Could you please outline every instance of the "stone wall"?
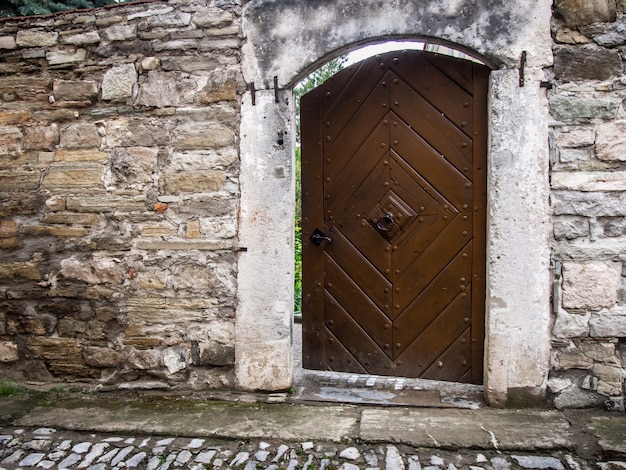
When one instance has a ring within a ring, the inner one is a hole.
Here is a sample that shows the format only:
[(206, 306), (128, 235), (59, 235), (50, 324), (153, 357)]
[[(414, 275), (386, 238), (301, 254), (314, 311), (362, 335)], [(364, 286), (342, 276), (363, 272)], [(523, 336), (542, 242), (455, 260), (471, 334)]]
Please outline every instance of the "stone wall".
[(33, 381), (82, 381), (105, 384), (131, 383), (151, 387), (183, 386), (200, 388), (234, 386), (234, 322), (236, 301), (240, 96), (243, 85), (240, 68), (240, 0), (181, 1), (147, 2), (40, 18), (1, 20), (0, 30), (0, 376)]
[[(492, 72), (490, 236), (487, 316), (486, 391), (491, 404), (506, 404), (510, 390), (543, 394), (546, 384), (557, 407), (591, 406), (623, 397), (626, 359), (626, 79), (626, 2), (622, 0), (555, 0), (551, 43), (547, 25), (551, 0), (513, 3), (489, 0), (496, 27), (470, 2), (461, 3), (480, 20), (482, 35), (473, 34), (466, 16), (450, 14), (449, 3), (429, 0), (430, 14), (402, 15), (407, 21), (395, 21), (397, 4), (363, 1), (381, 14), (352, 17), (350, 26), (327, 32), (334, 25), (318, 20), (303, 37), (297, 15), (309, 15), (318, 2), (257, 0), (244, 9), (242, 0), (172, 0), (138, 3), (48, 17), (0, 20), (0, 376), (26, 381), (74, 381), (123, 387), (285, 389), (292, 380), (291, 319), (292, 231), (292, 98), (289, 88), (309, 69), (340, 52), (380, 38), (429, 34), (478, 52), (499, 70)], [(528, 51), (526, 87), (518, 87), (518, 60), (523, 49)], [(546, 143), (546, 97), (538, 83), (549, 78), (550, 140)], [(552, 342), (549, 346), (548, 263), (552, 262)], [(550, 150), (550, 215), (547, 204), (547, 146)], [(331, 6), (345, 15), (352, 0), (335, 1)], [(257, 84), (255, 107), (243, 77)], [(552, 219), (551, 248), (543, 228)], [(280, 90), (275, 94), (272, 81), (276, 75)], [(529, 11), (541, 12), (525, 22)], [(432, 11), (442, 17), (434, 24)]]
[(551, 198), (554, 226), (553, 256), (555, 277), (552, 370), (549, 385), (556, 407), (575, 407), (599, 404), (611, 397), (623, 398), (626, 367), (626, 113), (624, 106), (626, 95), (626, 75), (624, 71), (624, 53), (626, 49), (626, 2), (619, 0), (557, 0), (552, 32), (555, 41), (554, 88), (550, 94), (550, 111), (553, 119), (551, 137)]

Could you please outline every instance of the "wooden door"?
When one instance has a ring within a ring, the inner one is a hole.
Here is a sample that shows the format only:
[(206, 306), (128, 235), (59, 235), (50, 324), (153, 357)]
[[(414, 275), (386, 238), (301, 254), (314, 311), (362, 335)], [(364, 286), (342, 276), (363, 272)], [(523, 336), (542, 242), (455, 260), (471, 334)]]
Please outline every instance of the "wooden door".
[(484, 328), (485, 279), (487, 92), (488, 68), (470, 61), (419, 51), (402, 51), (373, 57), (342, 71), (301, 99), (303, 220), (303, 362), (304, 368), (475, 383), (482, 383)]

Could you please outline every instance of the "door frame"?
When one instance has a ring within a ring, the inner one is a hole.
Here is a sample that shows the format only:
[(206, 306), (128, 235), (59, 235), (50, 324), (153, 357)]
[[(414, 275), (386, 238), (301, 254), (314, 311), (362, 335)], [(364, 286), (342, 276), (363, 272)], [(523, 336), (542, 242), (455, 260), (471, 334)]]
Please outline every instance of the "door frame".
[[(493, 407), (544, 399), (550, 362), (550, 245), (548, 107), (546, 93), (539, 83), (546, 79), (543, 69), (552, 63), (550, 32), (551, 3), (545, 0), (527, 0), (511, 8), (507, 26), (488, 31), (495, 36), (478, 42), (462, 19), (446, 19), (444, 27), (429, 30), (441, 43), (483, 58), (495, 67), (490, 76), (489, 103), (487, 268), (484, 369), (485, 400)], [(370, 15), (359, 16), (363, 28), (343, 28), (336, 34), (307, 35), (306, 45), (298, 28), (276, 28), (276, 20), (324, 28), (324, 22), (311, 22), (311, 12), (302, 7), (301, 0), (286, 0), (278, 3), (265, 0), (250, 2), (244, 12), (243, 70), (246, 83), (255, 83), (254, 101), (251, 87), (242, 96), (240, 139), (241, 156), (238, 285), (238, 303), (235, 324), (235, 372), (237, 387), (246, 390), (287, 390), (293, 381), (293, 299), (294, 127), (292, 86), (314, 68), (342, 53), (369, 43), (398, 38), (419, 40), (413, 25), (398, 23), (376, 34), (367, 22)], [(381, 18), (403, 17), (412, 3), (385, 5), (367, 0), (371, 7), (392, 9), (375, 15)], [(527, 52), (524, 86), (520, 86), (519, 56)], [(516, 20), (518, 7), (521, 15), (533, 10), (533, 22)], [(342, 9), (341, 0), (325, 7)], [(518, 42), (520, 37), (535, 39), (529, 44)], [(415, 21), (435, 21), (431, 14)], [(486, 5), (486, 15), (498, 15)], [(273, 8), (283, 9), (279, 15)]]

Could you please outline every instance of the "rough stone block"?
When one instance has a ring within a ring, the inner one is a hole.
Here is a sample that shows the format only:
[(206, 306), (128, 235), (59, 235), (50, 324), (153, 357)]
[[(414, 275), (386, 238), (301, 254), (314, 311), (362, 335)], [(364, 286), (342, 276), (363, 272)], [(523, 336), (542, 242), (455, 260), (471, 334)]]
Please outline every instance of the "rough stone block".
[(551, 194), (551, 199), (554, 215), (577, 215), (591, 217), (605, 217), (626, 216), (626, 193), (620, 192), (605, 193), (589, 192), (559, 191), (553, 191)]
[(613, 307), (617, 300), (617, 291), (621, 274), (621, 264), (610, 262), (564, 262), (563, 267), (563, 307), (567, 309), (597, 309)]
[(616, 18), (616, 4), (615, 0), (557, 0), (555, 4), (556, 13), (564, 19), (566, 26), (573, 29), (593, 23), (598, 22), (613, 22)]
[(595, 133), (593, 127), (575, 127), (569, 128), (567, 127), (559, 130), (556, 136), (556, 142), (559, 148), (573, 148), (588, 147), (594, 145), (595, 141)]
[(563, 121), (575, 121), (581, 119), (614, 119), (621, 105), (617, 101), (580, 97), (573, 97), (561, 95), (555, 95), (549, 98), (550, 112), (555, 119)]
[(626, 235), (626, 218), (622, 217), (616, 218), (602, 218), (597, 220), (598, 224), (602, 227), (602, 235), (606, 237), (620, 237)]
[(38, 171), (23, 172), (19, 171), (14, 171), (8, 172), (0, 171), (0, 187), (4, 191), (17, 191), (38, 189), (40, 180), (40, 172)]
[(230, 239), (236, 236), (237, 228), (237, 222), (234, 216), (229, 217), (213, 218), (201, 219), (201, 231), (206, 236), (212, 238)]
[(588, 80), (608, 80), (612, 78), (621, 76), (623, 72), (623, 66), (619, 51), (599, 47), (585, 46), (572, 47), (567, 46), (556, 48), (555, 54), (554, 71), (557, 79), (564, 82)]
[(160, 58), (156, 57), (145, 57), (141, 62), (141, 68), (144, 70), (153, 70), (159, 67), (161, 63)]
[(49, 32), (31, 29), (22, 29), (17, 32), (16, 43), (19, 47), (44, 47), (53, 46), (58, 43), (58, 32)]
[(236, 148), (232, 147), (224, 147), (224, 148), (205, 151), (198, 151), (176, 152), (171, 155), (167, 169), (177, 170), (180, 169), (191, 172), (209, 170), (223, 170), (232, 169), (238, 162), (238, 154)]
[[(134, 348), (126, 352), (126, 362), (130, 368), (141, 370), (146, 370), (159, 368), (161, 364), (162, 352), (158, 350), (136, 350)], [(149, 344), (154, 344), (154, 338), (145, 338), (151, 340)], [(158, 346), (158, 341), (154, 346)]]
[(168, 28), (188, 26), (191, 22), (192, 15), (190, 13), (180, 12), (170, 12), (172, 13), (161, 14), (154, 16), (147, 17), (145, 21), (147, 26), (150, 28), (155, 28), (164, 27)]
[(46, 53), (46, 59), (50, 65), (63, 65), (78, 62), (84, 61), (86, 57), (87, 53), (85, 49), (78, 49), (73, 51), (54, 51)]
[(614, 366), (619, 364), (619, 360), (616, 355), (616, 342), (606, 342), (594, 340), (591, 341), (587, 340), (579, 342), (578, 346), (585, 355), (596, 362)]
[(164, 349), (162, 356), (163, 364), (167, 369), (170, 374), (175, 374), (187, 368), (187, 366), (191, 361), (189, 352), (186, 348), (179, 346), (175, 346)]
[(89, 226), (95, 225), (99, 223), (101, 219), (99, 215), (95, 214), (76, 213), (68, 212), (55, 212), (51, 213), (47, 213), (42, 217), (42, 222), (49, 224), (65, 224)]
[(87, 31), (89, 32), (74, 34), (65, 34), (59, 37), (61, 43), (65, 44), (78, 45), (82, 45), (95, 44), (100, 42), (100, 37), (98, 31)]
[(71, 211), (84, 212), (103, 212), (107, 213), (114, 212), (123, 212), (146, 211), (146, 200), (145, 195), (130, 195), (126, 196), (116, 195), (97, 195), (95, 196), (84, 196), (86, 197), (75, 196), (67, 197), (66, 202), (67, 209)]
[(98, 133), (97, 127), (93, 123), (83, 122), (73, 123), (62, 129), (60, 141), (60, 145), (65, 149), (96, 149), (99, 147), (101, 138)]
[(573, 314), (566, 311), (558, 311), (553, 328), (553, 335), (558, 338), (579, 338), (588, 336), (589, 332), (589, 322), (592, 315), (588, 313), (584, 314)]
[(23, 278), (33, 280), (41, 280), (42, 276), (38, 266), (31, 262), (15, 262), (11, 263), (0, 263), (0, 279), (6, 279)]
[(226, 70), (212, 73), (206, 85), (200, 94), (199, 99), (202, 104), (209, 104), (221, 101), (233, 101), (237, 100), (238, 94), (238, 78), (236, 70)]
[(44, 177), (42, 185), (46, 189), (57, 188), (96, 188), (103, 187), (102, 176), (102, 168), (100, 164), (99, 166), (81, 167), (77, 167), (57, 166), (50, 168), (48, 172)]
[(86, 347), (83, 351), (83, 358), (86, 364), (93, 367), (116, 367), (121, 361), (121, 354), (108, 348), (96, 347)]
[(196, 241), (192, 242), (188, 241), (145, 241), (141, 240), (136, 243), (136, 247), (139, 249), (150, 250), (181, 250), (186, 251), (191, 250), (208, 251), (233, 250), (233, 243), (228, 241)]
[(118, 148), (114, 150), (111, 155), (111, 167), (115, 183), (119, 187), (137, 189), (141, 189), (153, 183), (153, 176), (156, 170), (158, 154), (159, 150), (157, 148), (135, 147), (129, 148)]
[(133, 92), (133, 88), (137, 82), (137, 73), (134, 64), (124, 64), (126, 65), (117, 66), (112, 68), (105, 73), (102, 84), (102, 100), (112, 101), (117, 100), (125, 100), (131, 97)]
[(598, 159), (606, 161), (626, 161), (626, 121), (617, 121), (599, 124), (596, 131), (596, 140), (595, 151)]
[(585, 44), (590, 42), (590, 39), (576, 30), (572, 30), (568, 28), (560, 28), (556, 33), (555, 39), (557, 43), (572, 44)]
[(195, 102), (197, 91), (197, 83), (179, 73), (154, 70), (148, 73), (147, 81), (144, 79), (140, 85), (137, 103), (141, 105), (159, 107), (179, 106), (182, 104), (190, 104)]
[(45, 236), (64, 237), (83, 237), (87, 235), (89, 231), (88, 229), (81, 227), (63, 227), (39, 225), (25, 225), (23, 228), (24, 235), (29, 236), (41, 237)]
[(109, 155), (96, 149), (90, 149), (68, 150), (62, 149), (55, 151), (55, 160), (58, 162), (72, 163), (73, 162), (103, 162), (107, 160)]
[(238, 64), (235, 57), (224, 55), (211, 54), (207, 57), (193, 57), (175, 56), (161, 57), (161, 68), (166, 71), (177, 71), (191, 73), (205, 71), (212, 71), (220, 67)]
[(590, 235), (589, 219), (578, 217), (558, 217), (554, 222), (554, 235), (556, 240), (570, 240), (582, 237), (586, 237)]
[(573, 345), (566, 348), (556, 348), (555, 353), (557, 361), (557, 365), (554, 369), (558, 370), (581, 369), (590, 369), (594, 364), (593, 360), (584, 355), (582, 351)]
[(53, 94), (56, 100), (76, 101), (79, 100), (91, 100), (98, 97), (98, 84), (96, 81), (86, 80), (53, 80)]
[(85, 364), (82, 355), (82, 349), (76, 345), (76, 340), (72, 338), (52, 338), (36, 336), (29, 338), (28, 345), (29, 349), (39, 358), (45, 359), (54, 373), (63, 375), (67, 374), (71, 375), (86, 376), (94, 375)]
[(85, 337), (94, 340), (101, 340), (106, 338), (106, 335), (104, 331), (104, 324), (96, 320), (86, 321), (77, 320), (70, 318), (61, 318), (58, 323), (58, 332), (60, 336), (72, 338)]
[(552, 172), (551, 185), (552, 189), (592, 192), (619, 191), (626, 191), (626, 171), (603, 172), (599, 171), (591, 172)]
[(4, 126), (11, 125), (15, 125), (23, 123), (28, 121), (31, 117), (31, 112), (26, 110), (0, 110), (0, 125)]
[(104, 40), (109, 41), (125, 41), (131, 39), (135, 39), (137, 36), (137, 24), (131, 24), (129, 25), (113, 25), (105, 29), (102, 34)]
[(17, 45), (16, 44), (16, 40), (14, 36), (0, 36), (0, 49), (9, 50), (16, 49)]
[(155, 270), (139, 274), (139, 284), (142, 289), (164, 289), (167, 285), (167, 281), (169, 272), (165, 270)]
[(189, 173), (184, 172), (168, 174), (164, 175), (163, 187), (166, 194), (199, 193), (209, 191), (218, 191), (222, 189), (226, 180), (224, 172), (220, 171), (205, 171), (207, 172)]
[(121, 117), (121, 118), (107, 122), (106, 133), (106, 145), (112, 148), (117, 147), (159, 147), (168, 146), (170, 142), (169, 131), (168, 126), (164, 126), (162, 121), (138, 118), (129, 118)]
[(566, 148), (559, 150), (559, 161), (566, 164), (571, 163), (575, 163), (587, 161), (591, 160), (593, 156), (593, 147), (588, 147), (586, 148)]
[(12, 237), (14, 238), (8, 237), (10, 238), (0, 238), (0, 249), (5, 250), (13, 250), (18, 249), (20, 245), (20, 241), (21, 240), (16, 237)]
[(218, 28), (214, 28), (204, 29), (204, 34), (206, 37), (229, 36), (239, 36), (239, 26), (235, 25), (226, 27)]
[(620, 366), (616, 364), (612, 365), (594, 364), (592, 371), (593, 375), (600, 380), (614, 385), (621, 386), (624, 376), (624, 372)]
[[(1, 205), (0, 203), (0, 217), (3, 217), (19, 215), (31, 215), (39, 213), (44, 204), (45, 199), (40, 195), (29, 192), (19, 192), (12, 195), (13, 199), (5, 199)], [(0, 187), (4, 188), (5, 181), (0, 173)]]
[(602, 310), (596, 314), (593, 314), (590, 320), (590, 335), (593, 337), (605, 338), (616, 337), (626, 337), (626, 308), (622, 307), (617, 308)]
[(21, 152), (23, 135), (20, 129), (15, 126), (2, 126), (0, 129), (0, 155), (13, 156), (17, 156)]
[(12, 220), (0, 220), (0, 238), (9, 238), (14, 237), (18, 235), (19, 227), (19, 222)]
[(235, 360), (235, 347), (231, 344), (224, 344), (214, 341), (206, 341), (202, 342), (192, 342), (192, 355), (194, 364), (201, 366), (224, 366), (233, 365)]
[(186, 238), (193, 239), (198, 238), (201, 236), (200, 227), (200, 221), (197, 219), (193, 220), (191, 220), (187, 222), (186, 227), (186, 232), (185, 234)]
[(19, 360), (19, 353), (18, 346), (14, 342), (8, 341), (0, 341), (0, 362), (6, 363), (13, 362)]
[(229, 49), (237, 49), (239, 46), (239, 39), (235, 38), (229, 38), (227, 39), (216, 39), (206, 40), (200, 43), (199, 48), (201, 52), (206, 52), (218, 50)]
[(126, 270), (125, 265), (114, 259), (108, 258), (103, 258), (88, 260), (73, 258), (66, 258), (61, 261), (61, 267), (60, 274), (67, 279), (73, 279), (81, 281), (91, 285), (106, 283), (117, 284), (123, 284), (126, 274)]
[(212, 28), (223, 27), (231, 25), (233, 21), (233, 13), (216, 8), (200, 8), (193, 15), (192, 22), (197, 26), (203, 28), (207, 27)]
[(174, 265), (171, 269), (171, 277), (172, 287), (176, 290), (210, 292), (221, 284), (213, 269), (208, 267), (189, 263)]
[(181, 39), (177, 40), (156, 41), (152, 43), (153, 48), (155, 52), (170, 51), (186, 51), (193, 50), (198, 48), (198, 41), (195, 39)]
[(234, 144), (236, 135), (234, 131), (226, 126), (218, 123), (212, 123), (194, 122), (184, 124), (175, 128), (174, 144), (178, 150), (191, 150), (216, 149), (226, 147)]
[(48, 126), (37, 126), (25, 128), (23, 146), (25, 150), (54, 150), (59, 141), (59, 132), (57, 124), (53, 124)]

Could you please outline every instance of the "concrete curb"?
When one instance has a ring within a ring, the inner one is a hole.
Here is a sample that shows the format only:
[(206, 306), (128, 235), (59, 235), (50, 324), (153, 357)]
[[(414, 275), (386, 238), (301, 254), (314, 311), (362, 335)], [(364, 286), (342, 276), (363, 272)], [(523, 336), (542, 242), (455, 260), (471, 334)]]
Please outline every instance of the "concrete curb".
[(364, 443), (398, 443), (417, 447), (447, 449), (477, 449), (507, 451), (535, 451), (570, 450), (585, 458), (597, 456), (626, 456), (626, 417), (620, 413), (610, 413), (597, 410), (564, 412), (540, 410), (505, 410), (489, 409), (469, 410), (453, 409), (357, 406), (340, 404), (324, 405), (293, 403), (251, 403), (168, 399), (160, 400), (123, 400), (111, 398), (94, 400), (62, 400), (47, 406), (36, 406), (12, 423), (16, 426), (31, 427), (51, 427), (73, 431), (193, 437), (210, 437), (228, 439), (277, 439), (301, 441), (318, 440), (339, 442), (352, 441)]

